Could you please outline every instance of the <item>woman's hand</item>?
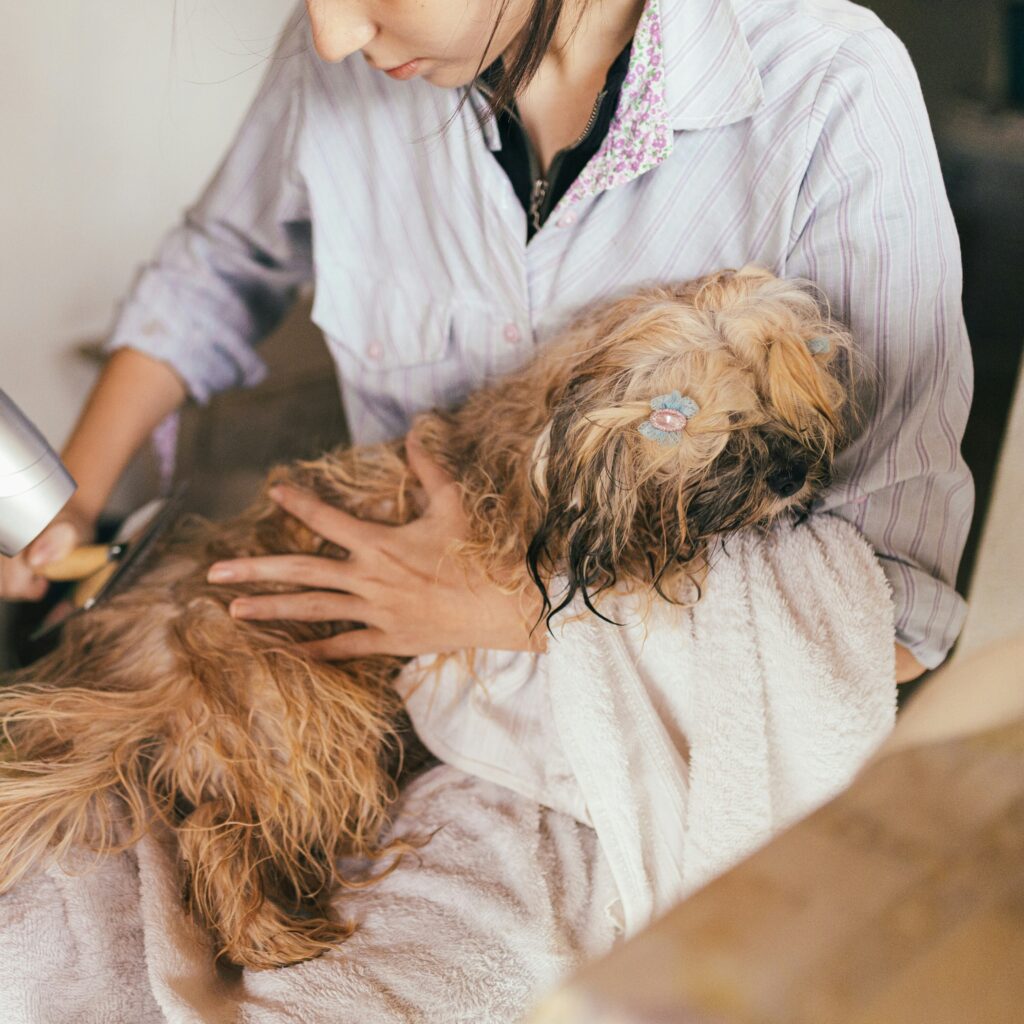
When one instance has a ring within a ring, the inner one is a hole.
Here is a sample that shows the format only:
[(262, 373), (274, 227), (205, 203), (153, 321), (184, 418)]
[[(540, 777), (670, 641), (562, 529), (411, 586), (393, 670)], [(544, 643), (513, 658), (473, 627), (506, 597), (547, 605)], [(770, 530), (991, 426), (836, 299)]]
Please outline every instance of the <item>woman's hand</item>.
[(466, 537), (466, 525), (456, 482), (430, 459), (412, 433), (405, 444), (410, 467), (422, 484), (428, 501), (422, 517), (406, 525), (394, 527), (364, 522), (301, 491), (284, 485), (273, 489), (270, 496), (283, 508), (323, 538), (350, 551), (348, 559), (295, 555), (244, 558), (213, 564), (208, 573), (209, 582), (265, 581), (314, 588), (300, 592), (238, 598), (229, 606), (233, 617), (254, 620), (350, 621), (366, 624), (364, 629), (342, 632), (331, 638), (302, 645), (313, 656), (331, 660), (378, 654), (413, 656), (471, 648), (544, 650), (544, 630), (529, 631), (540, 611), (539, 595), (507, 595), (481, 573), (468, 568), (450, 553), (453, 544)]
[(897, 684), (913, 681), (919, 677), (926, 671), (925, 666), (921, 664), (907, 648), (897, 642), (895, 646), (896, 664), (896, 680)]
[(83, 512), (73, 502), (68, 504), (50, 525), (23, 551), (13, 558), (0, 557), (0, 599), (34, 601), (41, 600), (49, 587), (48, 581), (35, 571), (48, 564), (57, 561), (69, 554), (78, 546), (91, 540), (95, 532), (95, 522), (90, 516)]

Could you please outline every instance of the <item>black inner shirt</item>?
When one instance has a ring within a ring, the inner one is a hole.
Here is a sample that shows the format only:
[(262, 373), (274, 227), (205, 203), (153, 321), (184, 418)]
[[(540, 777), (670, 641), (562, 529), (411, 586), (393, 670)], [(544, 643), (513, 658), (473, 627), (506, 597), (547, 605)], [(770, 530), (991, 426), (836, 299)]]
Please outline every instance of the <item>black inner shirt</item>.
[[(556, 152), (546, 175), (541, 170), (538, 158), (520, 120), (518, 109), (514, 103), (511, 110), (502, 111), (496, 119), (502, 147), (493, 154), (506, 173), (527, 215), (527, 240), (531, 239), (604, 141), (617, 107), (622, 85), (627, 73), (632, 43), (632, 39), (618, 55), (608, 70), (603, 88), (597, 97), (589, 122), (582, 133), (572, 144)], [(501, 57), (480, 75), (487, 87), (493, 89), (501, 67)]]

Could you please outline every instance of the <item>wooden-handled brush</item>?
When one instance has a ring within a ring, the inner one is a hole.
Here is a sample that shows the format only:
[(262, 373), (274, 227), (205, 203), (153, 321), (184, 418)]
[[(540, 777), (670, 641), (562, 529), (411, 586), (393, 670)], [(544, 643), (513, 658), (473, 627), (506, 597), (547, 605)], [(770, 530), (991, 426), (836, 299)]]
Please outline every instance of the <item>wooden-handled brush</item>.
[(121, 589), (133, 580), (144, 565), (146, 557), (157, 541), (175, 521), (182, 507), (186, 488), (181, 484), (168, 498), (155, 500), (142, 507), (126, 519), (113, 544), (93, 544), (80, 546), (66, 556), (39, 569), (39, 574), (52, 581), (79, 581), (70, 598), (63, 606), (63, 612), (53, 619), (48, 619), (31, 637), (36, 641), (59, 627), (72, 616), (93, 607), (98, 601)]

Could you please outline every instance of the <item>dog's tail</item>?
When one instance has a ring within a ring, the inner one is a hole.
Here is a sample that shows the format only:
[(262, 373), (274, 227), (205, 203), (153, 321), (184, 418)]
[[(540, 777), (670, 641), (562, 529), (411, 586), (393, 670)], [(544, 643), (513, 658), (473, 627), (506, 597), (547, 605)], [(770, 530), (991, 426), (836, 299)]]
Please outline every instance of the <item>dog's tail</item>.
[[(72, 848), (92, 850), (97, 856), (126, 848), (137, 840), (148, 824), (144, 782), (147, 747), (138, 737), (139, 708), (129, 709), (130, 695), (116, 691), (97, 691), (29, 684), (0, 688), (0, 892), (5, 892), (34, 869), (53, 859), (68, 867)], [(120, 733), (116, 723), (135, 710), (135, 727)], [(114, 706), (120, 714), (111, 716)]]

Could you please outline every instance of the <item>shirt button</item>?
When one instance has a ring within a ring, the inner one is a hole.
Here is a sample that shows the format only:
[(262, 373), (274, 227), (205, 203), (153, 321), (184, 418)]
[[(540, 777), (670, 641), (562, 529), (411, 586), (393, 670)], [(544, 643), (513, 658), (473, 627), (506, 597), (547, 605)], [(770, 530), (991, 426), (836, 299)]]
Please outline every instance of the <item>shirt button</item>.
[(366, 353), (369, 358), (375, 361), (381, 360), (384, 354), (383, 347), (380, 342), (375, 340), (369, 343), (366, 349)]
[(520, 340), (520, 332), (516, 324), (510, 322), (505, 325), (503, 332), (505, 338), (510, 344), (514, 344)]
[(576, 222), (576, 214), (571, 211), (567, 211), (557, 222), (557, 226), (561, 228), (569, 227)]

